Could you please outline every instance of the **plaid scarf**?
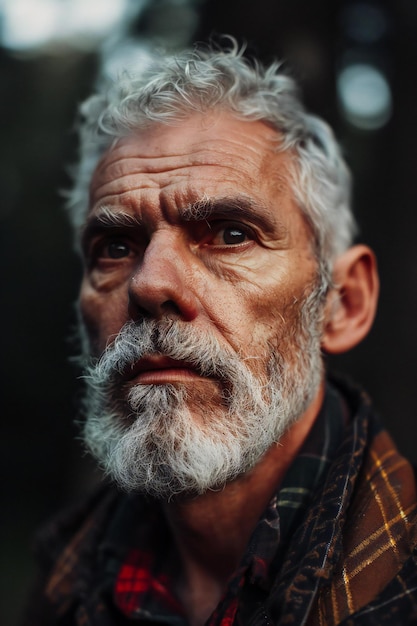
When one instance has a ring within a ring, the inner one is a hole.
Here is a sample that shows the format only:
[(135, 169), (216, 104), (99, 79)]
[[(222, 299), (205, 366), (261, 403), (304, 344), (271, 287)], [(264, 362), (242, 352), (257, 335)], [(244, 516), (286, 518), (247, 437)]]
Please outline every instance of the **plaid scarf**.
[[(221, 601), (207, 622), (208, 626), (327, 625), (399, 625), (417, 623), (417, 539), (415, 482), (412, 468), (397, 452), (390, 439), (373, 415), (367, 397), (348, 387), (338, 391), (328, 385), (324, 407), (302, 449), (254, 531), (240, 566), (231, 578)], [(89, 515), (81, 511), (54, 524), (44, 536), (43, 545), (49, 544), (54, 565), (41, 584), (44, 591), (37, 595), (28, 613), (27, 625), (71, 624), (106, 626), (125, 623), (185, 625), (187, 621), (171, 589), (170, 574), (164, 569), (165, 557), (171, 546), (170, 534), (158, 509), (141, 498), (102, 494), (91, 503)], [(80, 527), (74, 537), (74, 526)], [(63, 550), (62, 541), (69, 541)]]

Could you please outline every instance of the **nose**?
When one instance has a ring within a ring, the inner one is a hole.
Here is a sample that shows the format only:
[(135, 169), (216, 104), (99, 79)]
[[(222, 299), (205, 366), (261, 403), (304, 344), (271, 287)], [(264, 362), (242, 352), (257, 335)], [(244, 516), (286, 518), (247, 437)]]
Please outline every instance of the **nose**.
[(179, 246), (165, 233), (155, 234), (147, 246), (142, 261), (131, 278), (129, 285), (129, 316), (135, 320), (142, 317), (156, 319), (170, 317), (187, 321), (191, 321), (198, 316), (198, 301), (191, 284), (192, 269), (189, 264), (193, 261), (185, 259), (186, 251)]

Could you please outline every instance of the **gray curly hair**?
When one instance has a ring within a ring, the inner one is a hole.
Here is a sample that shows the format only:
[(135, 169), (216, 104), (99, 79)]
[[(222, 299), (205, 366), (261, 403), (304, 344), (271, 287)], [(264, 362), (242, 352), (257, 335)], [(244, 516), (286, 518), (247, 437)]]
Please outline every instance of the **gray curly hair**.
[(154, 123), (174, 124), (195, 112), (203, 114), (215, 108), (229, 111), (239, 119), (264, 121), (277, 130), (277, 150), (291, 150), (295, 157), (292, 185), (296, 200), (312, 229), (323, 288), (331, 283), (331, 272), (334, 259), (351, 245), (356, 228), (350, 205), (351, 185), (350, 174), (330, 127), (322, 120), (306, 112), (300, 101), (296, 84), (293, 79), (282, 71), (279, 62), (266, 67), (244, 57), (243, 50), (232, 40), (229, 48), (217, 49), (206, 46), (170, 56), (155, 53), (139, 68), (125, 72), (83, 103), (80, 110), (80, 160), (74, 171), (74, 185), (67, 198), (72, 221), (77, 231), (84, 221), (88, 205), (89, 186), (93, 172), (102, 154), (120, 138)]

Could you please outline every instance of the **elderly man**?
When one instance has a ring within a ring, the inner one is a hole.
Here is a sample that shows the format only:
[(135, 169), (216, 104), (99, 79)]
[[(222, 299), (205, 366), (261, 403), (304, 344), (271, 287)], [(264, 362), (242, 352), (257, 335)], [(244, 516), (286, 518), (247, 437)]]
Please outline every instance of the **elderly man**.
[(85, 443), (112, 481), (81, 506), (54, 521), (41, 536), (43, 572), (28, 613), (28, 624), (157, 625), (405, 624), (417, 621), (416, 500), (414, 473), (375, 418), (366, 395), (340, 381), (326, 380), (322, 354), (346, 352), (366, 336), (374, 319), (379, 283), (373, 253), (363, 245), (352, 246), (354, 222), (349, 205), (349, 175), (328, 125), (303, 110), (292, 80), (275, 65), (267, 68), (248, 63), (233, 45), (231, 50), (202, 50), (155, 59), (137, 74), (125, 74), (106, 91), (90, 98), (82, 107), (81, 160), (70, 202), (85, 265), (79, 303), (86, 360)]

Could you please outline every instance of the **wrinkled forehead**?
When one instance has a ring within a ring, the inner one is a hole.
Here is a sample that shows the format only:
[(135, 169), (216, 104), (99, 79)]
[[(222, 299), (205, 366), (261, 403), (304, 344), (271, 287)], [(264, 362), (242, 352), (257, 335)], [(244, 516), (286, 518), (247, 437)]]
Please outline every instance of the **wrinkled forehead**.
[[(223, 149), (228, 147), (232, 156), (244, 158), (245, 154), (241, 154), (242, 144), (247, 147), (249, 151), (254, 152), (268, 161), (276, 154), (283, 151), (285, 144), (283, 135), (270, 124), (263, 121), (243, 119), (237, 117), (226, 111), (217, 110), (204, 115), (195, 113), (185, 118), (165, 123), (158, 121), (148, 122), (136, 128), (129, 128), (112, 138), (102, 150), (96, 168), (111, 154), (121, 153), (129, 150), (147, 158), (182, 155), (188, 153), (191, 157), (194, 153), (197, 157), (204, 154), (203, 148)], [(227, 160), (223, 163), (227, 167)]]
[(274, 198), (293, 197), (293, 188), (295, 161), (294, 154), (289, 150), (282, 150), (281, 138), (275, 129), (263, 122), (240, 120), (227, 113), (218, 111), (207, 116), (195, 115), (174, 124), (155, 123), (120, 137), (104, 152), (93, 173), (90, 188), (90, 207), (102, 197), (111, 194), (121, 194), (143, 189), (176, 190), (194, 186), (201, 196), (215, 194), (217, 189), (223, 195), (239, 191), (241, 195), (252, 194), (255, 199), (268, 198), (272, 213), (275, 207)]

